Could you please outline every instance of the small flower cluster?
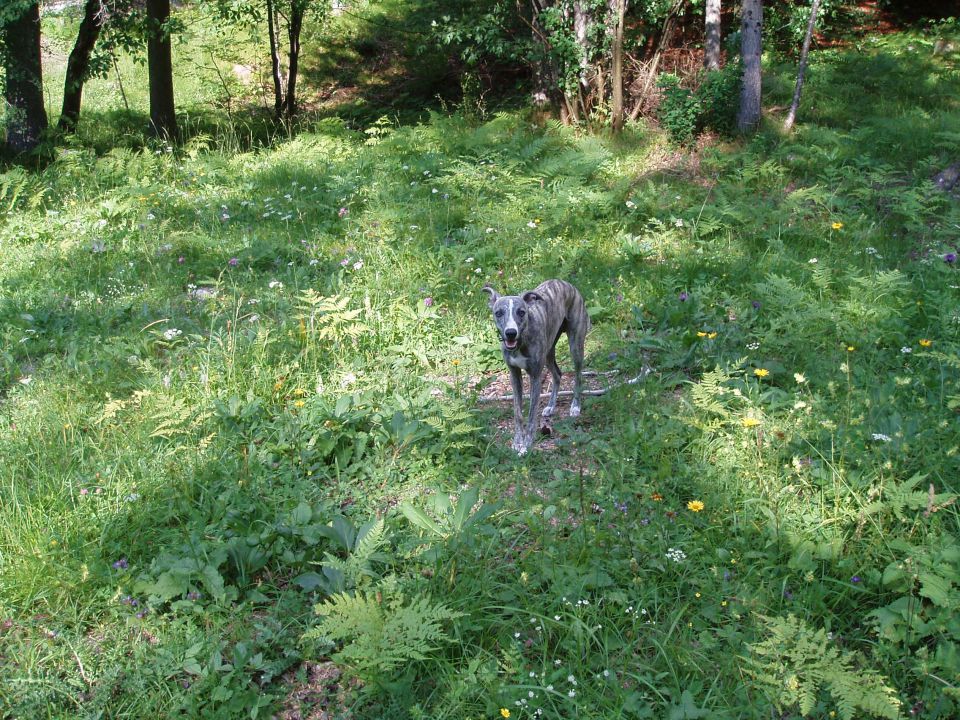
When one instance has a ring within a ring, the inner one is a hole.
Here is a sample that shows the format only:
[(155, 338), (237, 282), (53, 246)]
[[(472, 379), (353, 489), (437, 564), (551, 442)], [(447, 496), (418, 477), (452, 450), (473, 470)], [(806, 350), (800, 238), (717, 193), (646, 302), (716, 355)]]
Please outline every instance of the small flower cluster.
[(682, 563), (687, 557), (683, 550), (676, 548), (669, 548), (665, 556), (667, 558), (675, 563)]

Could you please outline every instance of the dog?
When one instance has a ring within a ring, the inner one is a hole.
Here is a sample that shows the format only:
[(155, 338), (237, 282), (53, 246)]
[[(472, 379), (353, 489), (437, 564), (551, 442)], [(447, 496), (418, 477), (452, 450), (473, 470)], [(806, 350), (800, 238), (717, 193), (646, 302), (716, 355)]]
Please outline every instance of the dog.
[[(514, 432), (512, 447), (522, 457), (533, 444), (537, 421), (544, 366), (550, 371), (552, 382), (550, 398), (542, 413), (545, 418), (555, 413), (561, 377), (561, 372), (555, 358), (556, 345), (562, 333), (566, 332), (575, 371), (575, 384), (569, 415), (574, 418), (581, 414), (581, 399), (582, 371), (585, 338), (591, 326), (582, 295), (573, 285), (562, 280), (552, 279), (544, 282), (534, 289), (517, 296), (502, 296), (489, 284), (482, 289), (490, 295), (489, 303), (500, 338), (503, 357), (509, 368), (513, 390)], [(528, 417), (524, 423), (522, 403), (523, 394), (521, 370), (526, 370), (530, 378), (530, 404)]]

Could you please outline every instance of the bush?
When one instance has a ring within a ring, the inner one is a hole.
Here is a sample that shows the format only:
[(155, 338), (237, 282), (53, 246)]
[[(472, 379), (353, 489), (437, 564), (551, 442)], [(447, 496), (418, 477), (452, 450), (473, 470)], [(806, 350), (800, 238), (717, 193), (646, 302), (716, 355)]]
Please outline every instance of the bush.
[(663, 92), (659, 113), (661, 124), (668, 133), (672, 142), (681, 145), (688, 145), (705, 129), (709, 128), (723, 135), (733, 134), (737, 106), (740, 70), (739, 64), (730, 64), (721, 70), (707, 73), (695, 90), (682, 87), (680, 78), (673, 74), (663, 74), (658, 83)]

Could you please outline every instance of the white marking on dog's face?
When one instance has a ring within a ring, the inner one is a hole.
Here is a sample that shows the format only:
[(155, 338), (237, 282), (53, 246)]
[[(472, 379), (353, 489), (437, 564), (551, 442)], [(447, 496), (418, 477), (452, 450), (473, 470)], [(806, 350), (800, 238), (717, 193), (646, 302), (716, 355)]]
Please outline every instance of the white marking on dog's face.
[(517, 348), (526, 326), (527, 310), (526, 303), (519, 296), (498, 297), (493, 306), (494, 320), (505, 348), (512, 351)]

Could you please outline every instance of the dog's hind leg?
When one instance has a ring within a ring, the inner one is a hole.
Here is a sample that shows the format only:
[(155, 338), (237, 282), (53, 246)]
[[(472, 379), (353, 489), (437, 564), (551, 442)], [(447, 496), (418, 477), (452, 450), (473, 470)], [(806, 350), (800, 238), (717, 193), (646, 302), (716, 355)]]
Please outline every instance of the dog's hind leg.
[(521, 454), (526, 450), (524, 443), (524, 418), (522, 402), (523, 400), (523, 387), (521, 369), (509, 366), (513, 395), (514, 427), (514, 435), (511, 447), (515, 451)]
[(578, 417), (581, 412), (582, 373), (584, 354), (585, 337), (587, 328), (582, 325), (575, 325), (576, 330), (568, 333), (570, 352), (574, 367), (574, 387), (572, 400), (569, 413), (570, 417)]
[(556, 361), (555, 352), (555, 346), (549, 352), (546, 358), (546, 366), (550, 372), (552, 380), (550, 397), (548, 403), (543, 409), (542, 414), (545, 417), (549, 417), (555, 412), (557, 400), (561, 379), (561, 371)]

